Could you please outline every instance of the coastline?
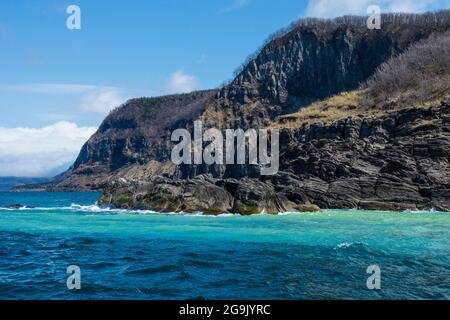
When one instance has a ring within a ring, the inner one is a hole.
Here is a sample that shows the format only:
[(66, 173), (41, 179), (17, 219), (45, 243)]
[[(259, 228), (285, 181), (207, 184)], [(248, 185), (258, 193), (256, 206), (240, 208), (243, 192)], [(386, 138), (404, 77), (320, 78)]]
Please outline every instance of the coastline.
[(249, 215), (236, 213), (222, 212), (213, 214), (205, 212), (160, 212), (151, 209), (133, 208), (125, 208), (103, 205), (95, 201), (90, 204), (86, 204), (82, 205), (73, 203), (69, 206), (59, 207), (37, 207), (24, 203), (8, 203), (1, 199), (4, 196), (10, 194), (26, 196), (30, 194), (35, 195), (51, 196), (53, 195), (58, 196), (68, 194), (74, 195), (79, 194), (87, 195), (91, 194), (100, 199), (101, 192), (87, 191), (52, 192), (46, 191), (0, 191), (0, 211), (12, 211), (16, 210), (23, 211), (44, 211), (48, 210), (55, 211), (63, 209), (84, 212), (103, 212), (107, 213), (115, 212), (144, 215), (149, 214), (165, 216), (191, 216), (214, 217), (229, 217), (233, 216), (237, 217), (266, 216), (276, 216), (299, 215), (306, 214), (323, 213), (327, 214), (332, 213), (346, 212), (382, 214), (387, 213), (408, 213), (425, 214), (429, 213), (444, 214), (450, 214), (450, 211), (438, 210), (434, 208), (426, 209), (406, 209), (401, 211), (389, 210), (376, 210), (353, 208), (330, 208), (313, 211), (286, 211), (274, 213), (261, 213)]

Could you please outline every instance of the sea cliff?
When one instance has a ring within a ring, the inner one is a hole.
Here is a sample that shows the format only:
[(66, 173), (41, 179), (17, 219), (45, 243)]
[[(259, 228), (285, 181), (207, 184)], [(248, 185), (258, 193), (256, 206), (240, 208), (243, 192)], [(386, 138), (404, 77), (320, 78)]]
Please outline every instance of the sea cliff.
[[(344, 17), (333, 20), (308, 19), (298, 22), (274, 35), (252, 56), (243, 64), (232, 81), (218, 89), (164, 97), (132, 99), (112, 112), (104, 121), (95, 135), (85, 144), (72, 168), (44, 186), (48, 190), (100, 190), (104, 193), (99, 203), (124, 208), (144, 208), (158, 211), (189, 212), (200, 211), (213, 214), (227, 212), (246, 214), (291, 211), (314, 211), (320, 208), (352, 208), (390, 210), (427, 209), (450, 210), (450, 64), (447, 53), (450, 49), (450, 10), (418, 15), (396, 14), (382, 15), (383, 27), (379, 30), (368, 30), (363, 17)], [(202, 121), (205, 128), (231, 129), (270, 128), (280, 130), (280, 171), (274, 176), (261, 176), (257, 165), (174, 165), (170, 159), (172, 145), (170, 134), (177, 128), (192, 129), (196, 120)]]

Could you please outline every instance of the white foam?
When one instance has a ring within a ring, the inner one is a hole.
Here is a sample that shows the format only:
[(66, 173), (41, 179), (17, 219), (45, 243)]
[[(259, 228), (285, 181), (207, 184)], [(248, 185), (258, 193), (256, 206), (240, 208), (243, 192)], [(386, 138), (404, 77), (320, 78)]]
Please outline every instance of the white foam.
[(431, 213), (438, 213), (442, 212), (437, 210), (434, 208), (430, 208), (432, 209), (424, 210), (420, 210), (418, 209), (414, 210), (408, 209), (402, 212), (407, 213), (426, 213), (424, 214)]
[(354, 246), (360, 246), (364, 245), (363, 243), (359, 242), (343, 242), (334, 247), (334, 250), (342, 249), (346, 249), (351, 247)]

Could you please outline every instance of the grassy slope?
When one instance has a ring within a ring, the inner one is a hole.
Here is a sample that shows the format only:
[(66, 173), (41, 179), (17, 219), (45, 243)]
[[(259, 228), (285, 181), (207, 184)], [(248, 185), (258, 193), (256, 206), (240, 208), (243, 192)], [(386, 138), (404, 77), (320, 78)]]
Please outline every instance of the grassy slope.
[(282, 116), (273, 123), (272, 127), (287, 128), (296, 127), (306, 124), (320, 123), (327, 124), (346, 118), (369, 118), (381, 116), (384, 114), (408, 108), (426, 108), (439, 105), (440, 101), (450, 95), (450, 36), (450, 32), (435, 34), (429, 38), (413, 45), (402, 54), (391, 59), (379, 67), (376, 73), (366, 83), (362, 84), (359, 90), (345, 92), (321, 101), (316, 102), (301, 110), (296, 113)]

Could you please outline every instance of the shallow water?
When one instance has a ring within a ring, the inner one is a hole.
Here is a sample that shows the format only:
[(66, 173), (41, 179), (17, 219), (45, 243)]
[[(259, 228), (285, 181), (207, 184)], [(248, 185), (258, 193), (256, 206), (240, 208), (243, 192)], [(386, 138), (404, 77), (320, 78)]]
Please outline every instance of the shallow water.
[[(228, 215), (214, 216), (170, 214), (164, 215), (143, 211), (130, 212), (96, 207), (95, 202), (99, 195), (95, 193), (0, 193), (0, 299), (440, 299), (450, 299), (450, 213), (426, 212), (383, 212), (332, 210), (316, 213), (251, 216), (247, 217)], [(375, 264), (381, 267), (381, 290), (372, 291), (367, 289), (367, 266)], [(66, 269), (70, 264), (81, 267), (81, 290), (68, 290), (66, 284), (67, 276)], [(5, 208), (15, 203), (35, 207), (16, 210)]]

